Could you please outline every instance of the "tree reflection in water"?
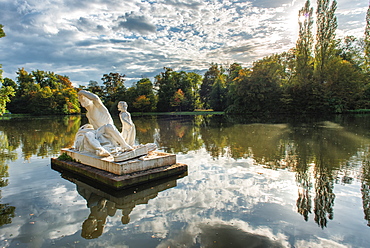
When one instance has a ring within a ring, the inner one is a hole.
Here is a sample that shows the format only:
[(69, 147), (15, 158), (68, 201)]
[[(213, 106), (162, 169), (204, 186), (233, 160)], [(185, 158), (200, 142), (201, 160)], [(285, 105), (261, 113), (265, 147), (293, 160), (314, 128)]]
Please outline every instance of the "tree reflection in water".
[[(158, 127), (156, 134), (159, 147), (167, 152), (184, 153), (204, 147), (214, 159), (221, 157), (229, 157), (237, 160), (241, 158), (253, 158), (256, 164), (272, 169), (286, 169), (295, 172), (298, 189), (298, 198), (296, 202), (297, 212), (303, 216), (304, 220), (308, 220), (313, 208), (315, 222), (322, 228), (326, 227), (328, 220), (333, 219), (333, 209), (335, 197), (334, 190), (334, 184), (342, 171), (347, 170), (352, 158), (358, 156), (358, 151), (362, 146), (369, 147), (370, 139), (365, 137), (366, 129), (359, 124), (359, 128), (355, 130), (347, 129), (337, 123), (329, 121), (313, 120), (306, 121), (286, 120), (281, 123), (255, 123), (259, 120), (253, 120), (244, 124), (232, 123), (223, 116), (181, 116), (177, 117), (151, 119), (151, 126)], [(364, 209), (369, 209), (369, 184), (363, 184)], [(352, 176), (342, 176), (342, 183), (352, 183)], [(369, 219), (369, 210), (365, 210), (365, 218)], [(343, 122), (349, 121), (344, 118), (334, 121)], [(140, 123), (137, 128), (140, 130)], [(244, 122), (240, 120), (236, 122)]]
[(363, 203), (364, 217), (366, 221), (367, 219), (368, 224), (367, 224), (370, 228), (370, 161), (364, 161), (363, 164), (363, 172), (361, 188), (362, 198)]
[[(8, 160), (13, 161), (17, 159), (17, 154), (14, 147), (10, 146), (8, 140), (7, 135), (0, 131), (0, 188), (4, 187), (8, 185), (8, 180), (7, 178), (9, 177), (8, 170), (8, 166), (6, 163)], [(14, 216), (15, 208), (14, 206), (9, 206), (9, 204), (0, 204), (0, 226), (11, 223)], [(1, 198), (1, 189), (0, 191), (0, 200)]]
[[(10, 161), (15, 161), (18, 157), (17, 149), (20, 148), (22, 152), (22, 158), (26, 160), (30, 159), (32, 155), (36, 155), (40, 157), (53, 156), (59, 154), (60, 148), (63, 147), (71, 146), (73, 142), (74, 136), (80, 125), (80, 116), (69, 116), (65, 117), (56, 116), (52, 122), (48, 117), (47, 121), (42, 118), (26, 118), (10, 119), (2, 118), (0, 128), (0, 187), (4, 187), (8, 185), (8, 167), (7, 163)], [(15, 207), (5, 203), (6, 204), (0, 203), (0, 226), (11, 223), (13, 216), (14, 218)], [(1, 198), (1, 190), (0, 192), (0, 200)]]
[[(206, 115), (202, 116), (175, 116), (167, 117), (161, 116), (139, 117), (133, 117), (137, 131), (137, 138), (136, 143), (147, 143), (156, 142), (162, 151), (176, 153), (184, 153), (205, 149), (215, 160), (222, 156), (238, 160), (244, 158), (252, 158), (255, 164), (274, 170), (288, 170), (294, 172), (298, 189), (298, 197), (296, 201), (297, 212), (307, 221), (312, 214), (316, 223), (323, 228), (327, 225), (328, 221), (333, 218), (334, 194), (334, 187), (335, 183), (350, 184), (356, 179), (361, 180), (362, 190), (363, 207), (366, 221), (370, 221), (370, 175), (368, 122), (348, 116), (333, 117), (331, 121), (314, 120), (310, 119), (301, 120), (291, 119), (276, 120), (256, 119), (243, 119), (227, 116)], [(6, 162), (17, 159), (16, 149), (21, 149), (23, 160), (28, 160), (34, 155), (42, 157), (58, 155), (60, 148), (71, 146), (78, 128), (88, 121), (78, 116), (67, 117), (40, 118), (1, 120), (0, 131), (0, 182), (2, 187), (7, 186), (8, 168)], [(2, 203), (1, 208), (1, 224), (9, 222), (14, 214), (14, 208)], [(97, 201), (96, 206), (100, 205), (109, 207), (106, 203)], [(115, 118), (116, 126), (120, 128), (119, 119)]]
[(334, 185), (332, 172), (328, 169), (331, 169), (322, 161), (318, 161), (315, 166), (315, 197), (314, 202), (315, 222), (322, 228), (326, 227), (327, 223), (327, 217), (331, 220), (333, 219), (333, 208), (335, 196), (333, 192)]
[(9, 138), (8, 143), (9, 147), (13, 147), (14, 149), (21, 148), (22, 150), (22, 157), (26, 160), (30, 159), (33, 154), (39, 157), (55, 156), (55, 155), (59, 154), (61, 148), (71, 146), (73, 143), (75, 134), (80, 126), (81, 120), (81, 116), (56, 116), (51, 119), (49, 117), (41, 118), (43, 117), (13, 118), (9, 120), (1, 120), (0, 130)]

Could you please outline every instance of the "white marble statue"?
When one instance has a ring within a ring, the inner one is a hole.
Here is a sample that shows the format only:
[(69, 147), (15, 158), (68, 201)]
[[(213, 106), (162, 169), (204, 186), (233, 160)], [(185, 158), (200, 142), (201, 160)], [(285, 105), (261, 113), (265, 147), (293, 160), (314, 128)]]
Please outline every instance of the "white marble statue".
[(121, 134), (124, 139), (127, 143), (128, 145), (133, 146), (134, 146), (136, 134), (136, 130), (130, 114), (127, 110), (128, 106), (126, 102), (121, 100), (118, 104), (118, 109), (120, 112), (119, 116), (122, 124), (122, 129)]
[(90, 92), (84, 90), (78, 91), (78, 97), (81, 104), (87, 111), (86, 115), (89, 121), (89, 124), (82, 126), (76, 134), (74, 147), (79, 151), (94, 152), (99, 156), (109, 156), (114, 153), (133, 150), (133, 147), (127, 143), (121, 134), (114, 125), (113, 120), (108, 110), (103, 104), (98, 96)]

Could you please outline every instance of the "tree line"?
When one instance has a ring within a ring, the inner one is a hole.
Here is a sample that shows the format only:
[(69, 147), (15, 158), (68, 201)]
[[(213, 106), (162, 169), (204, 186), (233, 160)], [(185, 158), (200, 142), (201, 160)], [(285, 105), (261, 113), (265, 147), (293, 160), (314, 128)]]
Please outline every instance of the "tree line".
[[(294, 48), (282, 53), (269, 55), (255, 62), (250, 68), (243, 68), (238, 62), (225, 67), (212, 63), (203, 76), (194, 72), (177, 71), (167, 68), (155, 77), (153, 82), (148, 78), (141, 79), (128, 88), (125, 87), (125, 75), (114, 71), (103, 75), (101, 85), (96, 81), (90, 81), (87, 86), (73, 87), (68, 77), (38, 70), (28, 73), (23, 68), (18, 70), (17, 83), (8, 78), (2, 79), (0, 113), (4, 112), (6, 102), (10, 112), (18, 113), (71, 114), (80, 112), (77, 97), (78, 90), (85, 89), (98, 95), (111, 112), (117, 112), (117, 101), (125, 100), (129, 104), (130, 112), (143, 112), (192, 111), (196, 109), (211, 109), (228, 113), (340, 113), (357, 109), (370, 109), (370, 6), (367, 12), (364, 38), (349, 36), (342, 39), (336, 39), (337, 20), (335, 14), (338, 3), (334, 0), (317, 0), (316, 15), (316, 22), (314, 22), (314, 10), (308, 0), (298, 13), (299, 34)], [(0, 25), (0, 37), (5, 36)], [(316, 34), (312, 33), (315, 25)]]

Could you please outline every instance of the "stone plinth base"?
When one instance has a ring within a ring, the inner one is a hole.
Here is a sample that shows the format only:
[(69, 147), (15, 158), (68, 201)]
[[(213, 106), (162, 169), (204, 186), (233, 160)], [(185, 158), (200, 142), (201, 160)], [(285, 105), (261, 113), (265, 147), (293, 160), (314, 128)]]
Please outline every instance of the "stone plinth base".
[[(156, 168), (176, 164), (176, 155), (172, 154), (155, 151), (149, 152), (149, 154), (147, 155), (121, 162), (115, 162), (113, 156), (105, 157), (100, 157), (96, 155), (89, 153), (79, 152), (75, 150), (66, 148), (61, 150), (61, 153), (65, 153), (71, 157), (78, 162), (96, 168), (118, 175), (122, 175)], [(132, 151), (128, 153), (133, 153), (136, 151)]]
[(63, 173), (64, 171), (71, 172), (77, 175), (104, 185), (112, 188), (117, 190), (131, 187), (136, 185), (143, 184), (168, 177), (182, 174), (187, 172), (187, 165), (178, 163), (170, 165), (167, 165), (142, 171), (139, 171), (122, 175), (118, 175), (76, 162), (64, 161), (53, 158), (51, 160), (51, 165), (52, 169), (59, 171)]
[(137, 154), (141, 154), (145, 147), (140, 147), (140, 149), (136, 149), (125, 155), (125, 158), (130, 156), (134, 157), (126, 161), (120, 162), (115, 162), (114, 156), (106, 157), (100, 157), (90, 153), (84, 153), (71, 149), (66, 148), (61, 150), (62, 155), (64, 153), (70, 156), (75, 161), (65, 161), (52, 158), (51, 162), (52, 168), (63, 173), (64, 172), (71, 172), (86, 179), (91, 180), (106, 186), (116, 189), (121, 189), (130, 187), (135, 185), (147, 183), (152, 181), (177, 175), (187, 173), (187, 165), (176, 163), (176, 155), (156, 151), (152, 151), (145, 155), (136, 158)]

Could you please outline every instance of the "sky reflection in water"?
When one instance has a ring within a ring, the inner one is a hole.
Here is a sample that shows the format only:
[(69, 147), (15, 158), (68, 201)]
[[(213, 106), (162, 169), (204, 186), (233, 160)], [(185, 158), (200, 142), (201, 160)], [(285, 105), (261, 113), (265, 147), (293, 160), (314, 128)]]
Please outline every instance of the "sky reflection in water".
[(138, 143), (157, 142), (161, 150), (176, 153), (178, 162), (189, 164), (188, 175), (116, 193), (97, 189), (75, 177), (59, 173), (50, 168), (50, 158), (58, 155), (60, 148), (71, 145), (77, 129), (87, 119), (74, 116), (43, 118), (0, 120), (0, 187), (1, 194), (0, 245), (7, 247), (25, 246), (32, 247), (98, 247), (102, 246), (127, 247), (247, 247), (312, 247), (366, 247), (370, 241), (370, 229), (367, 225), (370, 218), (370, 173), (369, 154), (370, 134), (368, 130), (370, 116), (344, 116), (321, 120), (298, 120), (284, 119), (280, 120), (242, 119), (218, 116), (162, 117), (135, 117)]

